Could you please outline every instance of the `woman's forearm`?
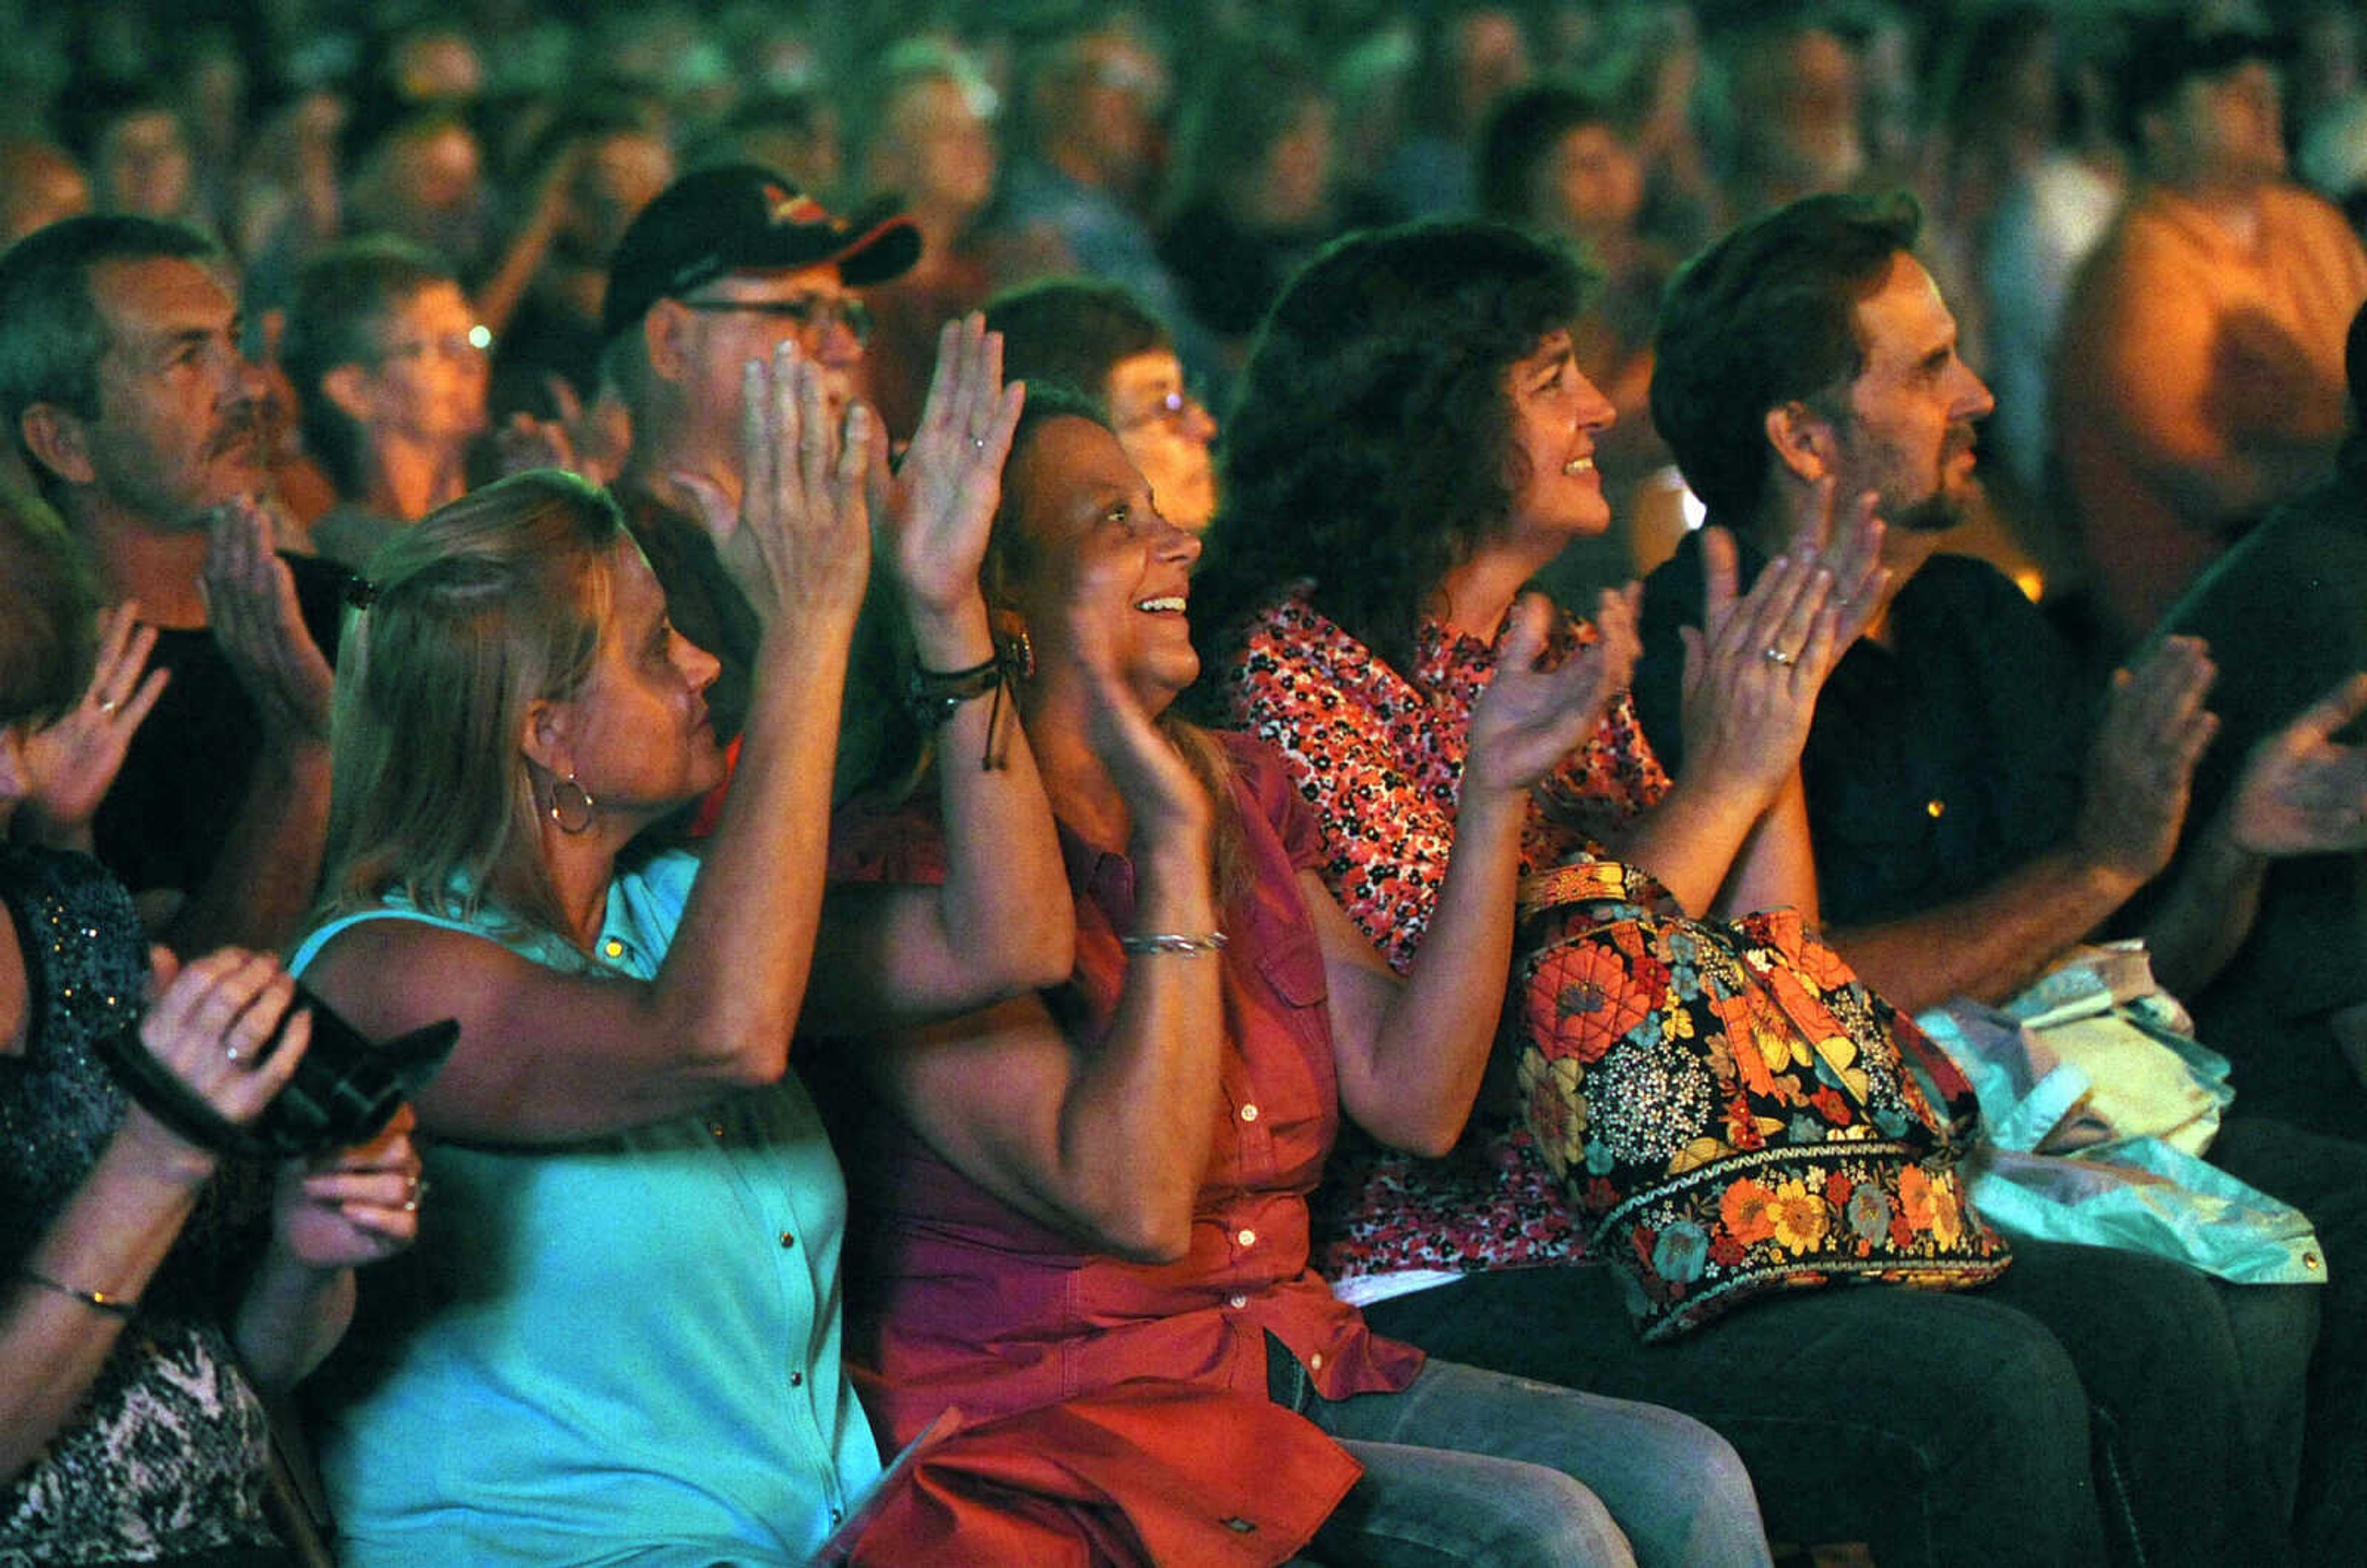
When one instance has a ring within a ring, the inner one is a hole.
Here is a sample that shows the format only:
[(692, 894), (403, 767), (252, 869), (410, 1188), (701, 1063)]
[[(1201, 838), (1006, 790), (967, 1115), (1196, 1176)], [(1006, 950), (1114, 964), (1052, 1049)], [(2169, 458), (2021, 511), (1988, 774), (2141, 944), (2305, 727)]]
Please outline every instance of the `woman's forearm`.
[[(1342, 972), (1344, 994), (1334, 1010), (1343, 1111), (1369, 1134), (1393, 1146), (1433, 1156), (1445, 1153), (1460, 1136), (1485, 1075), (1510, 972), (1519, 873), (1519, 851), (1527, 799), (1524, 792), (1498, 791), (1482, 795), (1471, 791), (1460, 804), (1454, 851), (1420, 953), (1400, 986)], [(1360, 1018), (1354, 990), (1381, 1002), (1377, 1017)]]
[(130, 1111), (84, 1181), (4, 1285), (5, 1312), (0, 1314), (0, 1477), (13, 1477), (65, 1427), (88, 1392), (127, 1321), (129, 1305), (138, 1302), (194, 1209), (198, 1194), (215, 1168), (214, 1156), (192, 1147), (136, 1108)]

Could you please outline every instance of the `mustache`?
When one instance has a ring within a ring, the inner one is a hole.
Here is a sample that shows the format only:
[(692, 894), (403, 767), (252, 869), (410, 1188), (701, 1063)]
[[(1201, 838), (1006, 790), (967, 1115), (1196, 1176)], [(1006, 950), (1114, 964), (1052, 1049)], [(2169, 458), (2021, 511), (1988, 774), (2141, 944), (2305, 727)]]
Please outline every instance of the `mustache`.
[(232, 404), (227, 411), (220, 426), (205, 446), (204, 454), (208, 458), (225, 455), (242, 446), (258, 443), (264, 432), (263, 408), (259, 400), (244, 399)]

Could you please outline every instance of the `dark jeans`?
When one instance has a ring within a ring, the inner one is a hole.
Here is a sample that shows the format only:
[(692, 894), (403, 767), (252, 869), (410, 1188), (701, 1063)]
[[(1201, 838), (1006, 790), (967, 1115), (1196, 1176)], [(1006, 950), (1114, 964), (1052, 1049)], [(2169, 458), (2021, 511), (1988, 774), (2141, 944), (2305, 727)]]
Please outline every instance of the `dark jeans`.
[[(1372, 1327), (1455, 1359), (1621, 1397), (1660, 1403), (1699, 1418), (1730, 1440), (1750, 1472), (1772, 1539), (1806, 1544), (1862, 1540), (1883, 1568), (1946, 1564), (2049, 1567), (2111, 1561), (2208, 1564), (2284, 1562), (2289, 1546), (2244, 1396), (2245, 1361), (2214, 1285), (2191, 1269), (2142, 1254), (2026, 1242), (2004, 1278), (1977, 1292), (1930, 1292), (1886, 1286), (1839, 1286), (1768, 1297), (1670, 1345), (1647, 1346), (1637, 1340), (1607, 1266), (1486, 1273), (1366, 1307)], [(2244, 1314), (2259, 1375), (2297, 1385), (2316, 1321), (2313, 1290), (2257, 1287)]]
[(2295, 1537), (2304, 1562), (2327, 1565), (2356, 1563), (2367, 1539), (2367, 1145), (2298, 1130), (2263, 1118), (2238, 1114), (2226, 1120), (2209, 1154), (2212, 1161), (2239, 1179), (2305, 1212), (2316, 1231), (2327, 1268), (2321, 1330), (2312, 1367), (2306, 1435), (2295, 1517)]

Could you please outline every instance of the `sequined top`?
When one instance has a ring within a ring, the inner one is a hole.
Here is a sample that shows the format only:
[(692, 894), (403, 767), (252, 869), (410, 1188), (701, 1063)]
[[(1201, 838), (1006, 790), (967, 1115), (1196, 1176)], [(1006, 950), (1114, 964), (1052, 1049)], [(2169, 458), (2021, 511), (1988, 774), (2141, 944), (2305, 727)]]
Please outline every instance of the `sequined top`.
[[(1241, 655), (1224, 675), (1231, 716), (1280, 750), (1321, 827), (1325, 852), (1320, 873), (1343, 908), (1401, 973), (1417, 952), (1450, 860), (1470, 708), (1494, 675), (1495, 649), (1430, 622), (1421, 629), (1412, 682), (1295, 593), (1252, 619)], [(1583, 1254), (1583, 1232), (1557, 1194), (1549, 1172), (1511, 1109), (1482, 1101), (1462, 1143), (1444, 1160), (1418, 1160), (1353, 1134), (1343, 1137), (1317, 1201), (1320, 1269), (1337, 1281), (1414, 1270), (1447, 1273), (1568, 1261)], [(1523, 872), (1596, 854), (1596, 840), (1659, 799), (1669, 785), (1625, 695), (1539, 787), (1523, 836)], [(1588, 624), (1564, 616), (1547, 655), (1557, 658), (1597, 635)]]
[[(0, 1564), (92, 1562), (230, 1550), (270, 1551), (274, 1537), (261, 1508), (268, 1433), (259, 1400), (240, 1371), (222, 1321), (244, 1264), (259, 1253), (267, 1197), (261, 1171), (230, 1166), (210, 1186), (103, 1366), (81, 1414), (0, 1495)], [(144, 941), (128, 894), (88, 858), (0, 845), (0, 895), (13, 917), (28, 981), (30, 1030), (22, 1056), (0, 1056), (0, 1264), (14, 1272), (85, 1178), (124, 1116), (128, 1102), (93, 1051), (93, 1043), (137, 1016), (147, 965)]]

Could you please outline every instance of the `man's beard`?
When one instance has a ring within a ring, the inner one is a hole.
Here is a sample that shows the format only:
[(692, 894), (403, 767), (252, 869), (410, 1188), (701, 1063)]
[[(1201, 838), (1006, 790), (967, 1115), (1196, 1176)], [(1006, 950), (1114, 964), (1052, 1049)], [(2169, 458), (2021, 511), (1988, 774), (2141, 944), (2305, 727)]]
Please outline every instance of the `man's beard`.
[(1944, 487), (1919, 500), (1900, 507), (1882, 509), (1880, 515), (1887, 527), (1908, 533), (1938, 533), (1950, 530), (1967, 521), (1971, 513), (1971, 504), (1977, 489), (1976, 483), (1954, 489)]

